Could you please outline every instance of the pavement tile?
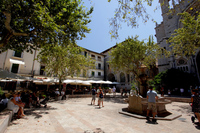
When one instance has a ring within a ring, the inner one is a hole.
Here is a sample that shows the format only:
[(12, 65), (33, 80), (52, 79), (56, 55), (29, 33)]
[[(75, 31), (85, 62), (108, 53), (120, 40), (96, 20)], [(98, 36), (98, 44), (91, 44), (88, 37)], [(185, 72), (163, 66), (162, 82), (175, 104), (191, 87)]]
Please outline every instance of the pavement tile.
[(181, 117), (171, 121), (157, 120), (158, 124), (150, 124), (145, 122), (147, 121), (143, 119), (139, 119), (120, 114), (118, 112), (119, 109), (128, 107), (128, 104), (124, 103), (122, 98), (106, 98), (104, 101), (105, 108), (98, 109), (98, 106), (90, 105), (91, 98), (74, 98), (64, 101), (60, 101), (48, 103), (48, 108), (42, 108), (32, 109), (26, 111), (26, 117), (21, 119), (13, 120), (8, 128), (7, 127), (6, 133), (14, 133), (18, 132), (23, 133), (85, 133), (132, 133), (170, 133), (186, 133), (190, 132), (195, 133), (200, 132), (200, 128), (195, 126), (191, 121), (190, 118), (193, 114), (191, 112), (191, 108), (188, 103), (173, 102), (170, 104), (166, 105), (167, 110), (170, 111), (176, 112), (182, 115)]

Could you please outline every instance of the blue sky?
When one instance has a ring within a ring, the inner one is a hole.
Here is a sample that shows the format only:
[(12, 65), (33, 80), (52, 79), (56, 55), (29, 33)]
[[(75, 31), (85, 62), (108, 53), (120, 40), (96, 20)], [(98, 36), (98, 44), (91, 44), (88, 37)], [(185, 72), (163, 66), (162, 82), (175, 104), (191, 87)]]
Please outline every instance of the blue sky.
[[(118, 7), (116, 0), (112, 0), (111, 3), (108, 3), (107, 0), (92, 0), (94, 1), (88, 0), (83, 0), (84, 2), (84, 6), (88, 7), (92, 6), (94, 7), (94, 11), (91, 15), (91, 23), (87, 25), (91, 30), (90, 34), (86, 34), (86, 38), (82, 39), (84, 40), (77, 41), (77, 44), (82, 47), (90, 50), (99, 53), (123, 41), (129, 36), (133, 36), (138, 35), (140, 40), (145, 39), (146, 39), (151, 35), (155, 36), (155, 29), (154, 29), (156, 24), (154, 23), (150, 20), (146, 23), (144, 24), (141, 20), (137, 22), (139, 23), (139, 28), (133, 28), (129, 27), (124, 24), (122, 25), (122, 29), (119, 30), (119, 39), (111, 39), (111, 35), (109, 33), (110, 28), (109, 23), (109, 19), (113, 17), (116, 7)], [(157, 0), (154, 0), (153, 6), (151, 7), (147, 7), (148, 13), (156, 20), (158, 24), (160, 24), (162, 20), (161, 14), (161, 10), (159, 9), (154, 12), (155, 6), (158, 6), (159, 4)], [(156, 42), (156, 38), (154, 36), (155, 40)]]

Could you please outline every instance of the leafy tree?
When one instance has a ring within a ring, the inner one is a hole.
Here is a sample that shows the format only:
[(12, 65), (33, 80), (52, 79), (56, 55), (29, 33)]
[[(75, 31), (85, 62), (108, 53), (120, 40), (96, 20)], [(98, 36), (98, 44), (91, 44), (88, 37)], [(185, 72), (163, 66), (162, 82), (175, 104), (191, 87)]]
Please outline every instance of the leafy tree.
[[(138, 26), (138, 20), (141, 19), (144, 23), (148, 21), (151, 18), (149, 14), (146, 10), (147, 5), (148, 6), (152, 6), (152, 4), (153, 0), (118, 0), (118, 7), (116, 7), (115, 13), (114, 17), (110, 19), (111, 31), (110, 33), (112, 37), (117, 38), (118, 38), (118, 29), (120, 29), (122, 25), (120, 24), (123, 23), (127, 23), (127, 25), (132, 27), (133, 28)], [(108, 2), (112, 1), (113, 0), (108, 0)], [(154, 21), (153, 19), (152, 17), (152, 21)]]
[(200, 46), (200, 16), (199, 12), (196, 12), (196, 15), (193, 15), (193, 16), (189, 13), (187, 12), (185, 12), (180, 14), (181, 16), (181, 22), (183, 27), (175, 30), (175, 34), (174, 32), (170, 38), (169, 38), (168, 42), (171, 43), (170, 47), (172, 47), (172, 53), (175, 54), (183, 56), (184, 55), (188, 56), (193, 55), (197, 52), (196, 51)]
[(135, 77), (135, 79), (141, 83), (142, 85), (146, 84), (146, 80), (144, 80), (145, 75), (140, 71), (143, 65), (144, 67), (144, 65), (149, 68), (151, 67), (149, 66), (155, 66), (155, 63), (157, 58), (160, 54), (161, 53), (159, 48), (158, 45), (153, 42), (154, 41), (150, 39), (151, 42), (145, 43), (144, 41), (140, 41), (138, 40), (138, 36), (134, 37), (133, 39), (133, 37), (126, 39), (124, 42), (117, 44), (116, 48), (113, 48), (110, 53), (110, 58), (109, 63), (111, 67), (114, 71), (124, 71), (128, 73), (133, 73)]
[(65, 45), (79, 39), (85, 38), (85, 33), (87, 33), (91, 30), (86, 26), (90, 21), (89, 16), (92, 12), (94, 8), (90, 8), (90, 10), (86, 10), (84, 6), (82, 6), (81, 0), (22, 0), (1, 0), (0, 3), (0, 48), (2, 52), (8, 49), (13, 49), (21, 51), (25, 50), (29, 51), (36, 48), (44, 47), (50, 44), (57, 44), (58, 40), (61, 39)]
[[(123, 26), (120, 24), (124, 23), (133, 28), (135, 28), (139, 26), (139, 19), (142, 20), (143, 23), (145, 23), (150, 20), (151, 21), (155, 22), (154, 17), (151, 16), (147, 10), (147, 7), (151, 7), (153, 3), (155, 0), (117, 0), (118, 4), (118, 5), (116, 8), (114, 17), (110, 19), (111, 31), (110, 30), (111, 37), (116, 38), (118, 38), (118, 30)], [(165, 7), (169, 8), (169, 14), (175, 14), (176, 16), (177, 11), (175, 10), (180, 10), (181, 6), (182, 8), (181, 4), (187, 3), (191, 3), (193, 4), (196, 6), (192, 9), (197, 8), (195, 9), (200, 9), (199, 0), (193, 0), (189, 1), (185, 0), (156, 0), (157, 4), (161, 3), (154, 8), (151, 9), (155, 12), (161, 7), (159, 6), (167, 6)], [(108, 0), (108, 2), (113, 1), (115, 0)], [(193, 3), (195, 2), (197, 3), (196, 5)], [(169, 2), (169, 6), (168, 4)], [(180, 6), (179, 4), (180, 2)]]
[(41, 51), (37, 58), (37, 59), (40, 63), (45, 65), (45, 72), (50, 76), (57, 76), (59, 80), (59, 88), (61, 92), (61, 86), (62, 80), (66, 78), (66, 76), (70, 76), (72, 77), (75, 75), (79, 75), (81, 71), (82, 70), (86, 70), (90, 69), (88, 67), (92, 68), (94, 65), (94, 61), (89, 58), (87, 58), (83, 55), (80, 52), (84, 50), (80, 47), (74, 45), (74, 44), (70, 44), (65, 47), (58, 45), (57, 45), (53, 47), (46, 47), (45, 49), (41, 49)]

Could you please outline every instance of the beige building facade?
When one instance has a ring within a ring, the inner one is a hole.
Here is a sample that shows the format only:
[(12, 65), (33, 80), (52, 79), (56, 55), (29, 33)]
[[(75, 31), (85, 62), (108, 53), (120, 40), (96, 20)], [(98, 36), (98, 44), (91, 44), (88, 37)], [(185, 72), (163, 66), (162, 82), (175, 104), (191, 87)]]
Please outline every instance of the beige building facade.
[[(110, 57), (109, 53), (112, 52), (110, 51), (116, 47), (116, 45), (102, 52), (102, 54), (106, 55), (105, 56), (104, 58), (105, 70), (104, 72), (105, 76), (105, 80), (108, 80), (114, 82), (116, 82), (119, 83), (115, 85), (118, 90), (122, 88), (122, 89), (127, 88), (125, 89), (130, 90), (132, 86), (133, 80), (135, 83), (134, 77), (135, 77), (133, 73), (127, 73), (124, 71), (119, 71), (117, 72), (113, 71), (113, 70), (110, 66), (108, 60), (109, 62)], [(147, 81), (151, 79), (155, 76), (152, 71), (145, 66), (143, 66), (145, 65), (141, 66), (140, 70), (137, 71), (140, 71), (140, 75), (145, 75), (145, 77)], [(147, 89), (148, 88), (140, 85), (142, 84), (137, 84), (137, 85), (140, 90), (139, 89), (140, 93), (141, 94), (146, 93)]]
[(40, 75), (40, 63), (34, 60), (35, 59), (33, 58), (37, 56), (39, 52), (37, 51), (33, 51), (33, 54), (25, 52), (19, 52), (11, 50), (8, 50), (0, 54), (0, 68), (1, 68), (10, 72), (15, 73), (26, 76), (32, 76), (33, 74), (38, 75)]
[[(36, 60), (35, 59), (39, 53), (39, 51), (33, 51), (33, 53), (21, 52), (19, 52), (11, 50), (8, 50), (0, 54), (0, 68), (1, 68), (7, 71), (18, 74), (24, 76), (37, 78), (41, 79), (46, 78), (52, 78), (52, 77), (49, 77), (46, 75), (44, 69), (45, 69), (45, 65), (41, 64)], [(86, 50), (81, 53), (85, 55), (85, 56), (90, 57), (95, 60), (95, 68), (93, 69), (89, 69), (86, 75), (85, 76), (82, 72), (78, 77), (75, 77), (73, 78), (85, 80), (89, 79), (98, 80), (103, 80), (104, 78), (104, 55), (88, 50)], [(71, 78), (69, 75), (67, 78)], [(53, 77), (54, 79), (55, 78), (57, 77)]]

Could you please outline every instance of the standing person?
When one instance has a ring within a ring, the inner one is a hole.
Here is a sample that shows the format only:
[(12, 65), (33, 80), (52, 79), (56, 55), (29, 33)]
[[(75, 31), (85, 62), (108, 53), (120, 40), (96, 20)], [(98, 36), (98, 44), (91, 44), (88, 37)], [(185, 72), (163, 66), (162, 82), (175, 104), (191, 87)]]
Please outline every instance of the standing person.
[(99, 89), (98, 87), (97, 91), (98, 103), (98, 107), (99, 105), (99, 94), (101, 87), (99, 85)]
[(194, 112), (197, 117), (198, 121), (199, 121), (198, 125), (200, 126), (200, 98), (198, 93), (198, 89), (194, 89), (192, 90), (193, 96), (191, 97), (192, 107), (192, 112)]
[(66, 97), (64, 89), (63, 88), (61, 92), (62, 100), (66, 100)]
[(147, 93), (147, 99), (148, 101), (147, 114), (146, 118), (149, 122), (149, 113), (151, 109), (152, 111), (153, 119), (152, 120), (153, 122), (157, 122), (156, 121), (155, 117), (157, 113), (156, 102), (156, 101), (158, 98), (157, 94), (154, 90), (153, 92), (153, 87), (151, 86), (150, 85), (149, 90)]
[(181, 88), (180, 89), (181, 96), (183, 96), (184, 90), (185, 89)]
[(168, 89), (168, 96), (171, 96), (171, 91), (172, 90)]
[(101, 104), (102, 102), (102, 107), (104, 107), (103, 104), (103, 99), (104, 97), (102, 89), (100, 89), (99, 96), (99, 105), (98, 103), (100, 109), (101, 108)]
[(126, 86), (124, 90), (125, 96), (127, 95), (127, 90)]
[(113, 96), (117, 95), (116, 94), (116, 89), (114, 85), (112, 90), (113, 92)]
[(96, 95), (96, 89), (95, 86), (92, 90), (92, 97), (91, 104), (91, 106), (93, 101), (93, 105), (95, 105)]
[(188, 93), (191, 97), (192, 95), (192, 88), (194, 87), (190, 86), (190, 88), (188, 89)]

